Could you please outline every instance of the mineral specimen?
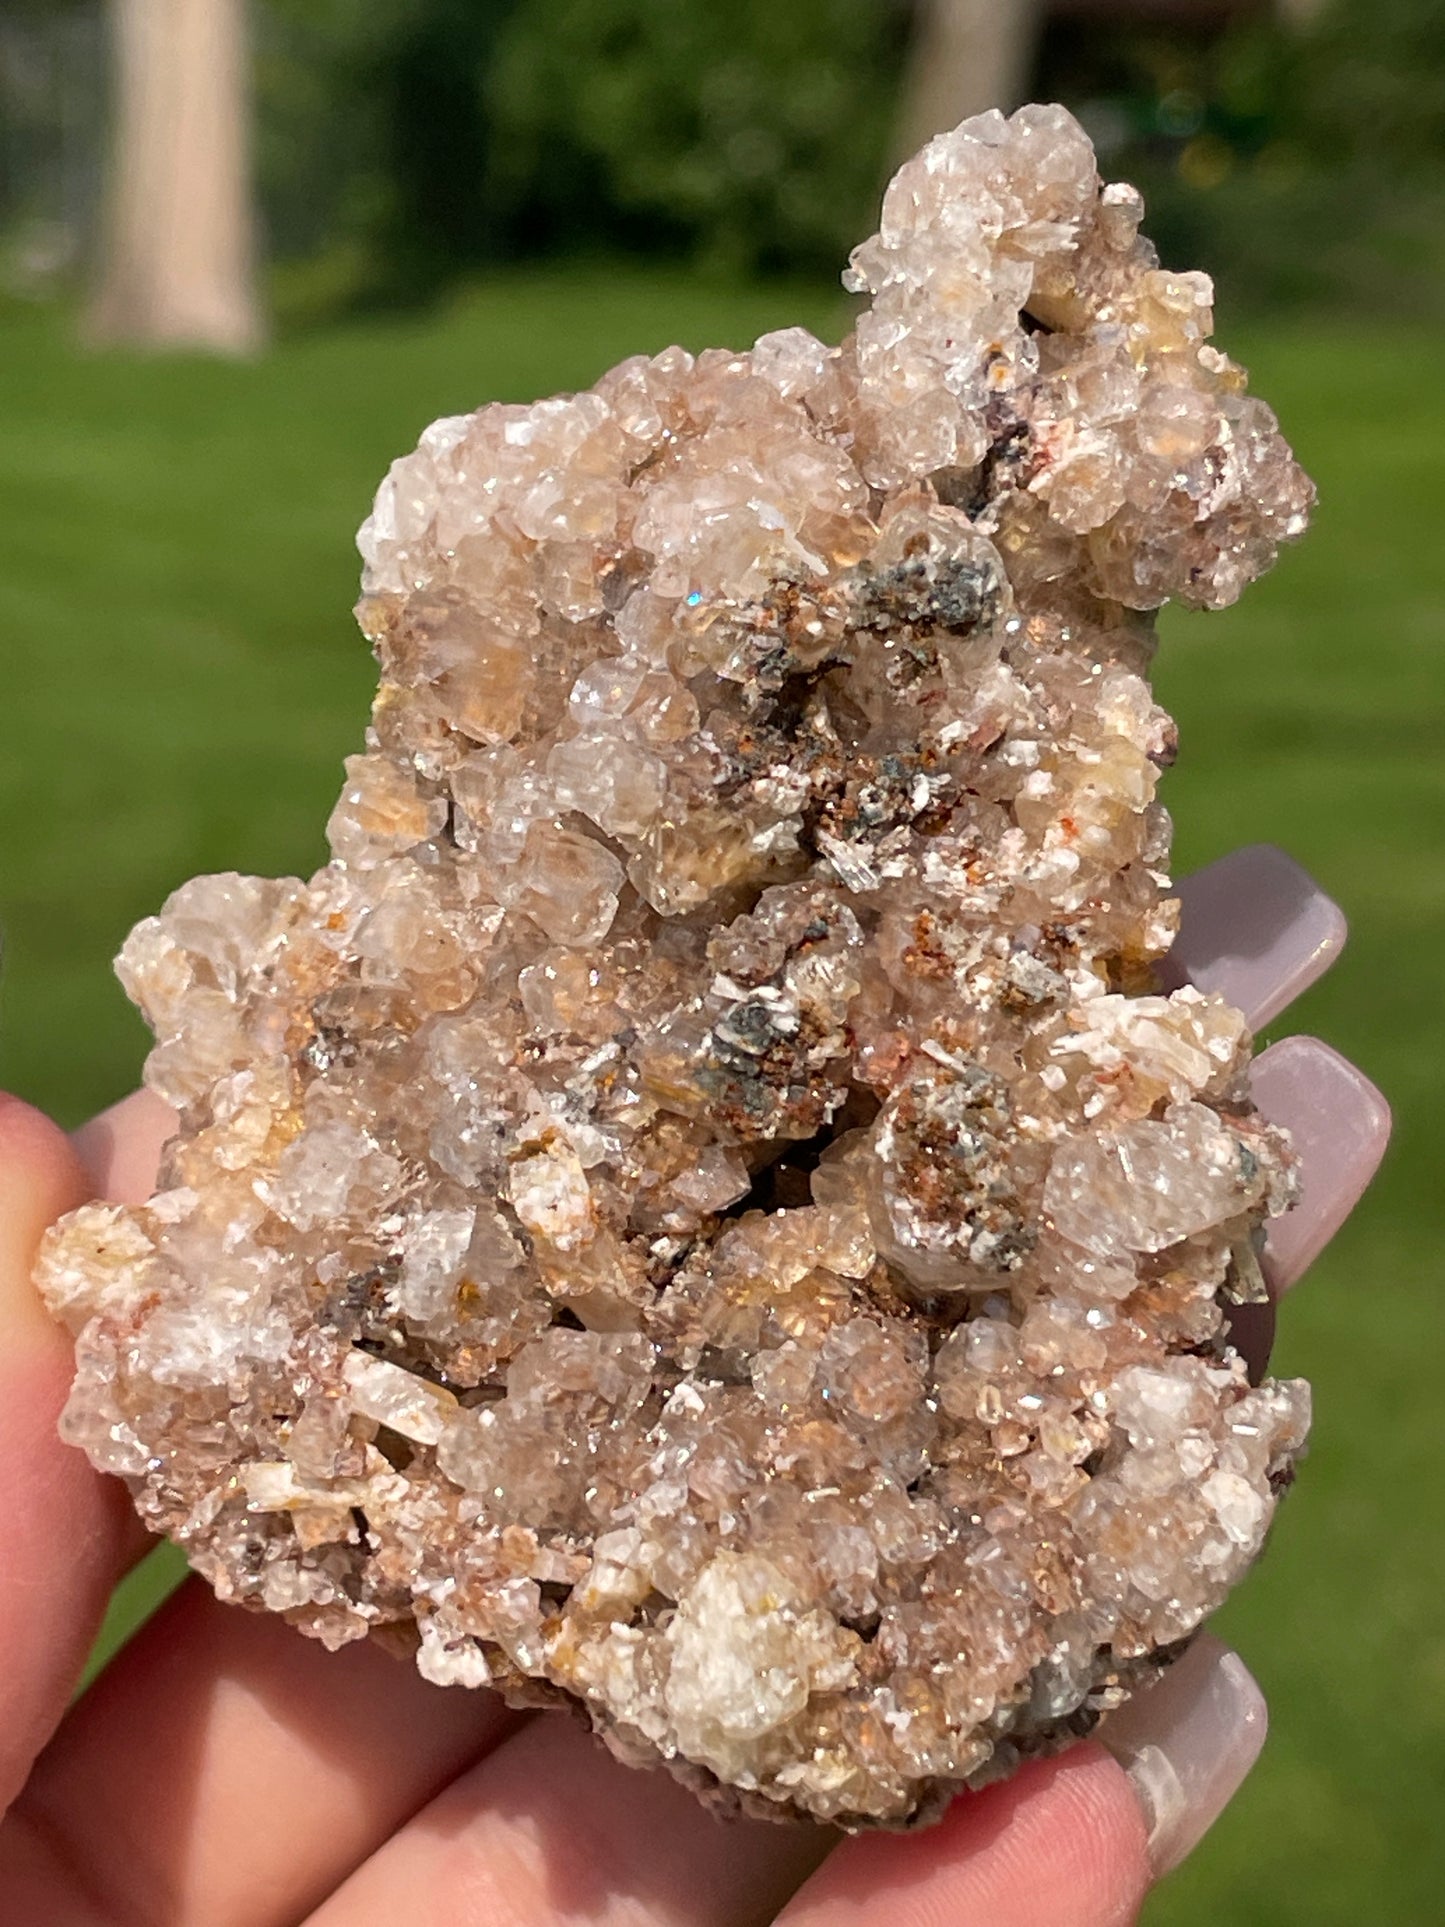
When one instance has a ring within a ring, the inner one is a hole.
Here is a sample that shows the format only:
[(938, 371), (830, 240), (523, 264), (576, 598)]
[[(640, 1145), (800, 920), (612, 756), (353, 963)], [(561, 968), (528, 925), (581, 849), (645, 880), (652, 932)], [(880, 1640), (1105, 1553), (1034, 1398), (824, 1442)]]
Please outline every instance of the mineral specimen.
[(158, 1036), (146, 1077), (181, 1115), (151, 1202), (75, 1212), (44, 1249), (41, 1288), (79, 1336), (67, 1431), (226, 1599), (275, 1612), (332, 1646), (375, 1632), (409, 1645), (427, 1678), (580, 1706), (616, 1752), (753, 1811), (894, 1826), (1084, 1730), (1185, 1642), (1255, 1556), (1308, 1421), (1302, 1383), (1251, 1384), (1226, 1335), (1227, 1303), (1256, 1289), (1259, 1226), (1291, 1197), (1290, 1150), (1249, 1104), (1245, 1021), (1216, 995), (1156, 993), (1151, 967), (1171, 942), (1167, 818), (1154, 793), (1174, 737), (1145, 680), (1159, 604), (1227, 605), (1304, 524), (1312, 491), (1238, 367), (1210, 345), (1210, 282), (1159, 268), (1132, 188), (1100, 185), (1087, 138), (1064, 110), (973, 119), (903, 168), (846, 280), (873, 300), (838, 349), (792, 327), (739, 352), (638, 356), (580, 394), (438, 421), (390, 472), (362, 531), (364, 627), (383, 668), (372, 727), (329, 824), (333, 859), (309, 881), (198, 878), (131, 935), (118, 970)]

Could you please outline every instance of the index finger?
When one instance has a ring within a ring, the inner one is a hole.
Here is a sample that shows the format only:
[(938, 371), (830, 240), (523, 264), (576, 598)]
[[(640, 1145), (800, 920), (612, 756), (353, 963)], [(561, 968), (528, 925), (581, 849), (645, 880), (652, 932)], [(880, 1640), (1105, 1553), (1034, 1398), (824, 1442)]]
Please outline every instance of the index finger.
[(14, 1098), (0, 1094), (0, 1505), (5, 1523), (5, 1556), (0, 1561), (0, 1649), (7, 1657), (0, 1675), (0, 1811), (9, 1804), (62, 1713), (117, 1576), (144, 1548), (145, 1538), (121, 1485), (96, 1473), (82, 1455), (61, 1443), (56, 1426), (74, 1371), (70, 1340), (46, 1315), (30, 1281), (36, 1248), (47, 1225), (94, 1193), (83, 1164), (65, 1134), (38, 1111)]
[(75, 1131), (72, 1142), (93, 1183), (93, 1195), (121, 1204), (143, 1204), (155, 1190), (158, 1165), (165, 1142), (177, 1130), (177, 1115), (155, 1092), (144, 1088), (134, 1091)]

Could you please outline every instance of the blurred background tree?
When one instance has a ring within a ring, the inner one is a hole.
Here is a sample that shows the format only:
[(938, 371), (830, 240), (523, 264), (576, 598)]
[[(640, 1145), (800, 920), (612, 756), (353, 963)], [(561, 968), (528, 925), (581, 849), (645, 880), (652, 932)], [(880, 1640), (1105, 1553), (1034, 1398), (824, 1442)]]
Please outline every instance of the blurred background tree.
[(98, 338), (157, 347), (199, 347), (240, 354), (259, 346), (264, 329), (255, 280), (250, 150), (251, 98), (244, 0), (109, 0), (110, 45), (114, 71), (110, 158), (99, 247), (101, 269), (89, 324)]
[(1027, 97), (1037, 56), (1039, 38), (1046, 11), (1046, 0), (917, 0), (900, 110), (896, 119), (892, 158), (903, 161), (936, 133), (992, 106), (1009, 112)]
[[(1234, 306), (1318, 303), (1440, 313), (1445, 301), (1445, 4), (1440, 0), (789, 0), (323, 0), (252, 0), (254, 184), (269, 280), (283, 325), (319, 320), (356, 304), (414, 304), (497, 264), (545, 257), (683, 259), (702, 272), (832, 273), (865, 225), (891, 158), (991, 99), (1061, 98), (1082, 115), (1109, 170), (1143, 186), (1165, 260), (1209, 260)], [(110, 36), (100, 0), (9, 0), (0, 24), (0, 248), (11, 284), (62, 281), (99, 254), (113, 264), (100, 312), (111, 313), (136, 246), (114, 246), (123, 206), (139, 207), (159, 229), (164, 198), (121, 166), (108, 202), (100, 195), (99, 109), (109, 93), (118, 155), (141, 153), (128, 83), (140, 14), (236, 26), (244, 0), (113, 0)], [(218, 104), (235, 94), (213, 58), (206, 156), (223, 161), (247, 123)], [(243, 236), (244, 219), (229, 215), (194, 231)], [(168, 36), (173, 64), (185, 36)]]
[(490, 263), (557, 255), (687, 259), (704, 270), (833, 271), (865, 224), (891, 158), (992, 99), (1061, 98), (1083, 114), (1109, 171), (1140, 181), (1165, 260), (1214, 262), (1226, 297), (1258, 306), (1329, 300), (1370, 307), (1388, 284), (1393, 311), (1445, 308), (1441, 183), (1445, 170), (1445, 7), (1440, 0), (795, 0), (787, 8), (758, 0), (390, 0), (270, 0), (258, 8), (260, 192), (285, 309), (300, 314), (347, 299), (414, 300)]

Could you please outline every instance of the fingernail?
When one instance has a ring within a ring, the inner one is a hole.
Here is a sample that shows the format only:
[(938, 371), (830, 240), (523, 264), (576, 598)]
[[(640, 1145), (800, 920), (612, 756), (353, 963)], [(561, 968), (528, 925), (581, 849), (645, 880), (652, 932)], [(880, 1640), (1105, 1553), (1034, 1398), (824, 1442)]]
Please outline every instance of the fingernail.
[(1259, 1687), (1237, 1655), (1208, 1635), (1199, 1635), (1187, 1653), (1159, 1681), (1102, 1723), (1097, 1737), (1119, 1761), (1130, 1778), (1145, 1817), (1150, 1860), (1156, 1879), (1179, 1865), (1205, 1835), (1244, 1780), (1261, 1751), (1267, 1731), (1267, 1709)]
[(1288, 1130), (1300, 1162), (1300, 1194), (1294, 1209), (1269, 1223), (1262, 1264), (1266, 1280), (1277, 1295), (1295, 1283), (1344, 1223), (1377, 1170), (1390, 1136), (1390, 1110), (1385, 1098), (1359, 1070), (1317, 1039), (1304, 1036), (1284, 1039), (1261, 1054), (1251, 1069), (1251, 1091), (1261, 1114)]
[(1189, 982), (1202, 990), (1219, 992), (1244, 1013), (1252, 1028), (1262, 1028), (1329, 968), (1343, 947), (1348, 929), (1343, 913), (1298, 864), (1274, 845), (1255, 845), (1233, 852), (1179, 882), (1181, 917), (1179, 935), (1162, 969), (1167, 989)]

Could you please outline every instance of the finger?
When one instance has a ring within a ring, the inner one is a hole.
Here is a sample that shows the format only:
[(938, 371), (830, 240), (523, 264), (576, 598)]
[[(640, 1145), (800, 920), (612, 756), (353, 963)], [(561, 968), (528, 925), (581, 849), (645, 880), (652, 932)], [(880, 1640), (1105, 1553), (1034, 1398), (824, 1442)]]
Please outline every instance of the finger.
[[(1105, 1725), (1112, 1755), (1086, 1746), (954, 1805), (938, 1830), (910, 1838), (871, 1836), (839, 1845), (781, 1914), (780, 1927), (1043, 1927), (1119, 1927), (1133, 1918), (1150, 1878), (1177, 1866), (1213, 1823), (1256, 1760), (1267, 1728), (1262, 1696), (1239, 1660), (1206, 1635), (1165, 1679)], [(476, 1927), (498, 1920), (538, 1927), (566, 1918), (570, 1927), (735, 1927), (770, 1919), (785, 1894), (827, 1853), (835, 1837), (823, 1829), (720, 1823), (660, 1774), (639, 1779), (614, 1766), (577, 1727), (549, 1718), (535, 1722), (438, 1798), (367, 1863), (312, 1918), (307, 1927), (387, 1927), (401, 1917), (418, 1927)]]
[(1221, 1813), (1259, 1756), (1267, 1728), (1265, 1701), (1241, 1661), (1209, 1635), (1201, 1635), (1166, 1676), (1102, 1723), (1100, 1744), (1080, 1745), (1057, 1760), (1031, 1766), (1003, 1784), (957, 1800), (937, 1830), (910, 1840), (888, 1835), (858, 1838), (842, 1845), (778, 1918), (778, 1927), (1051, 1927), (1123, 1927), (1134, 1920), (1149, 1883), (1181, 1864)]
[[(147, 1194), (150, 1188), (150, 1173), (143, 1163), (135, 1176), (128, 1178), (123, 1175), (117, 1175), (113, 1154), (110, 1166), (110, 1188), (123, 1191), (128, 1195), (142, 1196)], [(153, 1113), (155, 1119), (157, 1147), (169, 1128), (171, 1120), (161, 1106), (158, 1115)], [(89, 1144), (94, 1145), (100, 1132), (92, 1130)], [(123, 1131), (120, 1135), (120, 1141), (124, 1143)], [(97, 1121), (103, 1125), (110, 1120)], [(1315, 951), (1319, 950), (1321, 946), (1315, 945)], [(1242, 997), (1236, 1001), (1245, 1001)], [(112, 1146), (105, 1146), (108, 1151)]]
[[(1348, 935), (1344, 915), (1299, 865), (1273, 845), (1241, 848), (1180, 882), (1181, 924), (1176, 943), (1160, 969), (1166, 989), (1189, 982), (1227, 997), (1256, 1029), (1268, 1023), (1333, 964)], [(1277, 1296), (1302, 1274), (1301, 1250), (1316, 1255), (1353, 1208), (1379, 1161), (1388, 1132), (1388, 1114), (1379, 1095), (1357, 1072), (1357, 1087), (1334, 1092), (1344, 1100), (1354, 1153), (1341, 1159), (1328, 1131), (1312, 1128), (1295, 1133), (1301, 1160), (1302, 1196), (1293, 1214), (1271, 1226), (1264, 1270), (1273, 1292), (1269, 1302), (1232, 1308), (1228, 1333), (1256, 1381), (1264, 1375), (1274, 1343)], [(1264, 1113), (1290, 1128), (1294, 1119), (1318, 1120), (1319, 1076), (1287, 1052), (1293, 1076), (1280, 1077), (1281, 1061), (1265, 1051), (1253, 1067), (1254, 1095)]]
[(1272, 1046), (1255, 1061), (1252, 1073), (1253, 1094), (1262, 1114), (1289, 1130), (1299, 1161), (1300, 1196), (1293, 1210), (1269, 1223), (1261, 1262), (1269, 1301), (1231, 1308), (1228, 1335), (1257, 1383), (1267, 1368), (1275, 1334), (1277, 1301), (1300, 1277), (1349, 1216), (1377, 1169), (1389, 1140), (1390, 1113), (1383, 1096), (1362, 1073), (1316, 1039), (1295, 1036)]
[(1103, 1723), (1101, 1741), (1024, 1769), (1009, 1781), (957, 1799), (937, 1830), (914, 1838), (878, 1834), (845, 1841), (778, 1918), (778, 1927), (1047, 1927), (1125, 1927), (1138, 1913), (1147, 1886), (1194, 1851), (1259, 1758), (1267, 1725), (1264, 1699), (1239, 1657), (1202, 1633), (1169, 1674)]
[(1284, 1039), (1263, 1052), (1252, 1069), (1254, 1099), (1264, 1115), (1289, 1131), (1300, 1160), (1300, 1197), (1293, 1211), (1270, 1222), (1263, 1261), (1266, 1279), (1276, 1297), (1293, 1286), (1343, 1225), (1375, 1175), (1390, 1139), (1390, 1109), (1381, 1092), (1361, 1072), (1318, 1039), (1303, 1036)]
[(429, 1686), (412, 1667), (369, 1640), (331, 1654), (278, 1618), (221, 1606), (199, 1582), (191, 1582), (148, 1624), (70, 1714), (0, 1832), (0, 1917), (66, 1927), (135, 1920), (175, 1927), (282, 1927), (299, 1919), (454, 1775), (520, 1723), (494, 1695)]
[(10, 1097), (0, 1096), (0, 1516), (5, 1517), (5, 1552), (0, 1567), (0, 1812), (8, 1804), (63, 1710), (101, 1617), (114, 1579), (145, 1542), (122, 1487), (95, 1474), (80, 1453), (63, 1446), (55, 1430), (73, 1369), (69, 1340), (47, 1317), (30, 1281), (36, 1248), (47, 1224), (91, 1194), (85, 1173), (66, 1136), (42, 1114)]
[(1187, 982), (1204, 991), (1218, 992), (1243, 1013), (1253, 1030), (1263, 1028), (1328, 969), (1344, 947), (1348, 928), (1342, 911), (1286, 852), (1265, 844), (1241, 848), (1183, 879), (1176, 887), (1182, 910), (1178, 936), (1160, 971), (1166, 988), (1173, 989)]
[(618, 1764), (576, 1721), (549, 1714), (531, 1723), (483, 1763), (457, 1780), (352, 1876), (309, 1921), (312, 1927), (467, 1927), (556, 1927), (730, 1927), (761, 1927), (837, 1841), (833, 1830), (801, 1823), (731, 1820), (705, 1810), (692, 1794), (660, 1770), (644, 1774)]
[(1008, 1781), (956, 1800), (938, 1827), (916, 1836), (876, 1835), (855, 1837), (839, 1847), (778, 1917), (777, 1927), (1005, 1927), (1124, 1927), (1135, 1919), (1150, 1877), (1145, 1816), (1122, 1767), (1097, 1745), (1086, 1743), (1056, 1759), (1025, 1768)]
[[(102, 1886), (107, 1866), (123, 1866), (130, 1889), (139, 1883), (168, 1923), (294, 1921), (448, 1779), (518, 1722), (493, 1696), (441, 1691), (373, 1645), (332, 1656), (282, 1623), (228, 1611), (192, 1585), (137, 1638), (75, 1710), (43, 1760), (0, 1842), (0, 1891), (8, 1898), (28, 1879), (38, 1893), (59, 1893), (66, 1878), (77, 1910)], [(125, 1202), (150, 1196), (162, 1144), (174, 1128), (174, 1114), (150, 1093), (139, 1091), (78, 1131), (75, 1146), (90, 1166), (92, 1190)], [(56, 1442), (55, 1453), (112, 1492), (123, 1516), (130, 1512), (119, 1485), (100, 1480)], [(235, 1854), (237, 1815), (252, 1822), (253, 1846), (243, 1859)], [(144, 1542), (132, 1518), (126, 1551)]]
[(1164, 1676), (1105, 1720), (1098, 1733), (1103, 1745), (1126, 1769), (1146, 1820), (1150, 1867), (1156, 1880), (1174, 1869), (1191, 1853), (1219, 1817), (1256, 1762), (1267, 1736), (1268, 1714), (1263, 1694), (1240, 1658), (1210, 1634), (1202, 1633)]
[(95, 1195), (119, 1204), (143, 1203), (153, 1194), (162, 1147), (177, 1128), (177, 1114), (152, 1091), (142, 1089), (128, 1095), (79, 1128), (73, 1135), (73, 1143), (92, 1180)]

